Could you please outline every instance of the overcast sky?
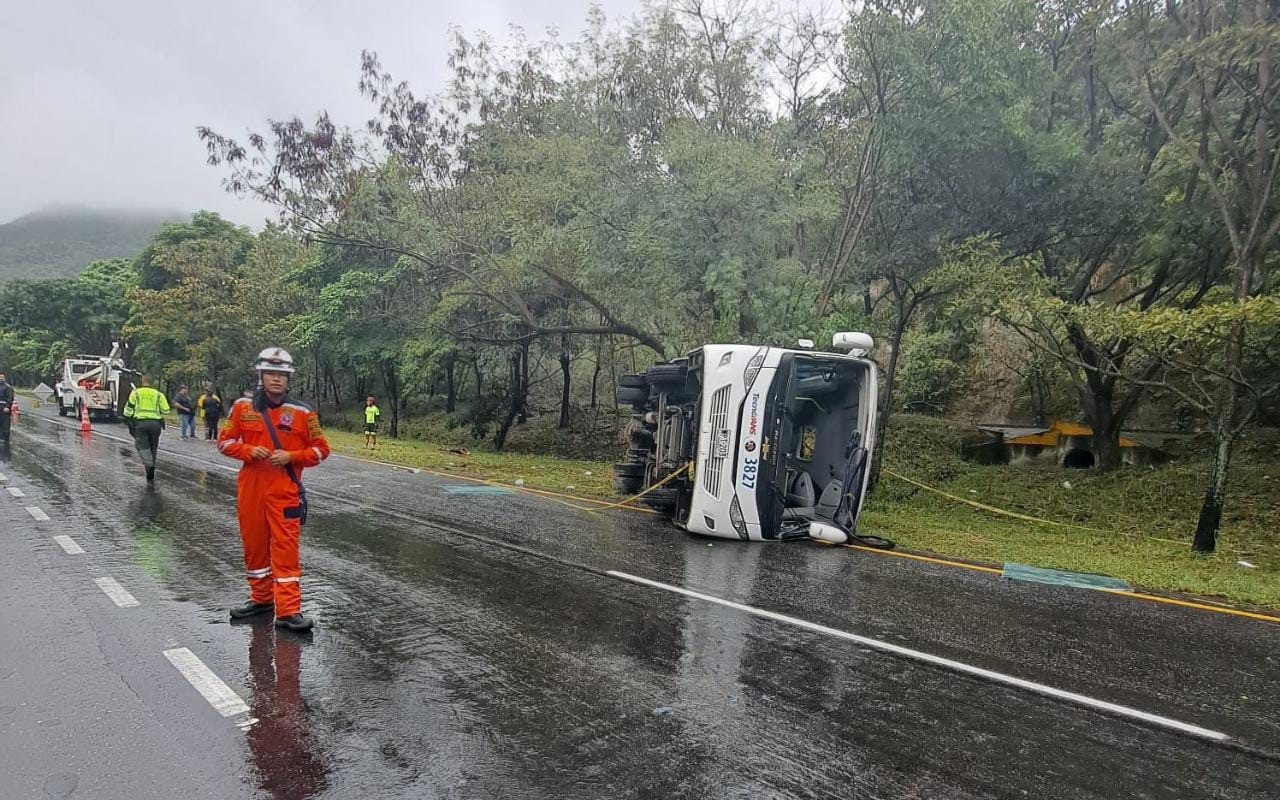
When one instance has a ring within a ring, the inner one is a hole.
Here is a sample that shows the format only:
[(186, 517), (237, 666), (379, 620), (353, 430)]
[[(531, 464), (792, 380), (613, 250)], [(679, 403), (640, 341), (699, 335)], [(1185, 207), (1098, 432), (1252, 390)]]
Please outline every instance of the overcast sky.
[[(393, 76), (409, 80), (420, 93), (441, 87), (447, 67), (444, 53), (450, 24), (503, 36), (509, 24), (521, 25), (535, 39), (553, 25), (568, 39), (582, 30), (589, 0), (534, 2), (490, 0), (370, 0), (363, 2), (280, 0), (220, 0), (216, 3), (46, 0), (42, 2), (5, 1), (0, 20), (0, 223), (49, 205), (140, 207), (191, 211), (207, 207), (255, 228), (271, 212), (265, 207), (224, 193), (221, 169), (208, 166), (194, 128), (202, 123), (235, 137), (271, 118), (304, 117), (326, 107), (340, 123), (359, 125), (371, 111), (356, 90), (361, 49), (375, 50)], [(639, 11), (642, 0), (600, 0), (611, 21)]]

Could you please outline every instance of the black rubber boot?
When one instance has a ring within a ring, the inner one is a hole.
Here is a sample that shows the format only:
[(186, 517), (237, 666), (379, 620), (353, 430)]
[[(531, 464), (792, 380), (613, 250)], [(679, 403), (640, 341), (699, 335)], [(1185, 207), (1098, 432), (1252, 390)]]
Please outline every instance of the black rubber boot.
[(151, 466), (147, 466), (145, 472), (146, 470), (146, 480), (149, 482), (154, 482), (155, 476), (155, 467)]
[(313, 626), (312, 620), (299, 613), (290, 616), (278, 618), (274, 621), (277, 627), (296, 632), (305, 632), (311, 630)]
[(257, 603), (250, 601), (244, 605), (230, 609), (229, 614), (232, 619), (242, 619), (254, 616), (274, 609), (274, 603)]

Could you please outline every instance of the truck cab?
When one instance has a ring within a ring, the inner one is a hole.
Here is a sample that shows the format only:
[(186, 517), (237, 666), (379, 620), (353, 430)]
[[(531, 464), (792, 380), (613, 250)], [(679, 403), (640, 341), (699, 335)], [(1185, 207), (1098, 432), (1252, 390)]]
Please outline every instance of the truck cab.
[(852, 535), (866, 489), (876, 427), (877, 369), (866, 356), (873, 343), (866, 334), (836, 334), (832, 352), (751, 345), (705, 345), (672, 362), (654, 365), (642, 375), (621, 376), (618, 388), (619, 401), (632, 405), (628, 457), (614, 466), (615, 488), (628, 495), (646, 492), (639, 501), (670, 515), (675, 524), (695, 534), (755, 541), (806, 538), (845, 541)]
[(114, 421), (121, 413), (128, 394), (128, 386), (123, 358), (123, 348), (117, 343), (113, 343), (112, 352), (106, 356), (79, 355), (64, 360), (62, 377), (56, 384), (56, 392), (59, 414), (63, 416), (70, 414), (79, 415), (82, 408), (92, 417)]

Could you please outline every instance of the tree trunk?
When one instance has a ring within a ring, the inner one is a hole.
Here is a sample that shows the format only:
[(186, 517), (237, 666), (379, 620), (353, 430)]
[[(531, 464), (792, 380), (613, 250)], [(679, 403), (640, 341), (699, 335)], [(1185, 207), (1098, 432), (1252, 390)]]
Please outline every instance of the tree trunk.
[(598, 406), (598, 383), (602, 368), (603, 339), (597, 345), (595, 356), (595, 360), (590, 389), (590, 409), (595, 410)]
[(529, 343), (526, 338), (521, 343), (518, 353), (519, 357), (518, 388), (515, 397), (519, 403), (516, 418), (517, 424), (523, 425), (527, 423), (528, 415), (529, 363)]
[[(1208, 472), (1207, 486), (1199, 513), (1192, 545), (1193, 552), (1212, 553), (1216, 548), (1216, 541), (1225, 502), (1227, 478), (1234, 438), (1230, 428), (1233, 420), (1221, 417), (1214, 423), (1214, 449)], [(1229, 405), (1223, 407), (1235, 407), (1237, 398), (1235, 384), (1228, 382), (1222, 401)]]
[(400, 391), (394, 361), (386, 360), (383, 364), (383, 379), (388, 396), (391, 401), (391, 412), (389, 434), (392, 438), (398, 438), (398, 426), (401, 404)]
[(1040, 427), (1047, 426), (1047, 418), (1048, 392), (1046, 382), (1038, 370), (1029, 377), (1031, 396), (1031, 407), (1034, 424)]
[[(1085, 419), (1092, 430), (1092, 445), (1095, 458), (1094, 467), (1100, 471), (1113, 471), (1122, 465), (1122, 455), (1119, 444), (1119, 431), (1126, 415), (1115, 413), (1114, 399), (1116, 378), (1112, 375), (1099, 374), (1104, 366), (1102, 357), (1080, 328), (1068, 328), (1068, 337), (1081, 361), (1090, 368), (1085, 371), (1084, 384), (1078, 387)], [(1109, 362), (1114, 370), (1120, 368), (1113, 357)]]
[(876, 432), (875, 448), (870, 479), (870, 485), (874, 486), (878, 481), (883, 460), (884, 446), (889, 421), (892, 411), (892, 399), (902, 339), (910, 314), (914, 307), (914, 301), (910, 307), (904, 308), (902, 298), (898, 295), (897, 300), (894, 330), (891, 338), (889, 358), (883, 377)]
[[(1246, 331), (1246, 319), (1241, 315), (1233, 324), (1225, 344), (1222, 370), (1228, 378), (1223, 380), (1217, 404), (1214, 428), (1214, 451), (1209, 470), (1207, 489), (1202, 504), (1192, 545), (1193, 551), (1206, 553), (1214, 551), (1225, 499), (1227, 477), (1234, 439), (1238, 432), (1237, 417), (1239, 413), (1240, 387), (1233, 379), (1240, 374), (1243, 360)], [(1237, 260), (1234, 287), (1234, 299), (1238, 305), (1243, 305), (1252, 291), (1252, 278), (1262, 259), (1262, 253), (1248, 247)]]
[(559, 429), (568, 429), (570, 420), (571, 358), (569, 346), (569, 338), (564, 334), (561, 338), (561, 347), (559, 359), (562, 375), (562, 392), (560, 408)]
[(483, 380), (479, 357), (477, 356), (472, 362), (475, 379), (475, 401), (478, 407), (481, 402), (483, 394)]
[(510, 382), (510, 399), (508, 411), (498, 429), (495, 435), (494, 446), (496, 451), (502, 451), (513, 423), (519, 415), (523, 405), (522, 394), (522, 350), (528, 348), (525, 344), (525, 348), (516, 348), (511, 355), (509, 376)]
[(340, 418), (345, 420), (345, 415), (342, 402), (341, 391), (333, 372), (331, 365), (326, 361), (322, 367), (324, 374), (325, 384), (327, 385), (334, 402), (335, 408)]
[(447, 359), (445, 368), (446, 390), (446, 400), (445, 411), (450, 414), (454, 413), (456, 409), (456, 391), (455, 378), (456, 356), (451, 354)]

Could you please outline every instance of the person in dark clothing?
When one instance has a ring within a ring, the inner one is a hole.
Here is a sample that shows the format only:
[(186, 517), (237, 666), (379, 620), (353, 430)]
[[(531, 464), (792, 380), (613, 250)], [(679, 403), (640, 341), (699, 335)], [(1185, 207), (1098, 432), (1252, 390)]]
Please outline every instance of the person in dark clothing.
[(205, 425), (206, 440), (216, 440), (220, 420), (224, 415), (224, 407), (218, 391), (211, 385), (207, 385), (205, 393), (197, 399), (197, 409), (203, 414)]
[(172, 404), (175, 408), (180, 422), (180, 440), (186, 440), (190, 438), (195, 438), (195, 420), (196, 408), (194, 399), (190, 397), (188, 387), (184, 385), (179, 387), (179, 392), (174, 398)]
[(5, 374), (0, 371), (0, 442), (8, 446), (10, 439), (13, 407), (16, 401), (13, 389), (7, 382)]

